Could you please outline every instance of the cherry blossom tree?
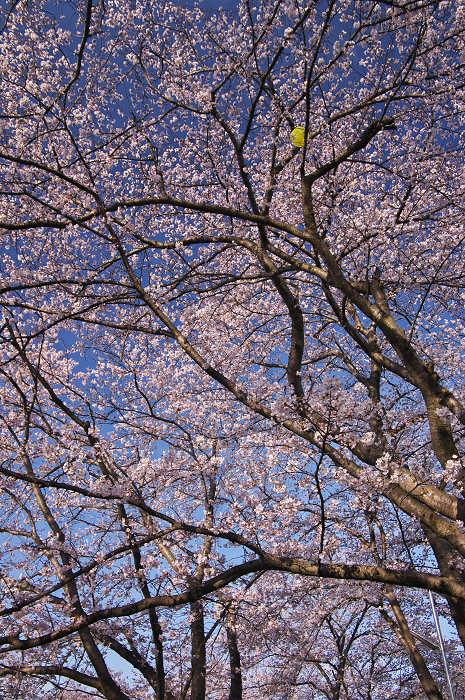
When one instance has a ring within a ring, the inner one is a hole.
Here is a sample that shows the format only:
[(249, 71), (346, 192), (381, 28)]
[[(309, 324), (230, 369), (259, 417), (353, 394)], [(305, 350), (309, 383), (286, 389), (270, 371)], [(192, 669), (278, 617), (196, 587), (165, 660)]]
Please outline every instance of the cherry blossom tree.
[(76, 3), (17, 0), (5, 4), (0, 43), (0, 98), (1, 360), (1, 581), (0, 692), (6, 697), (82, 698), (182, 700), (272, 698), (447, 698), (426, 603), (431, 590), (458, 636), (447, 641), (454, 682), (463, 687), (460, 645), (465, 643), (465, 503), (463, 491), (464, 364), (463, 259), (465, 5), (460, 1), (405, 0), (370, 2), (355, 0), (240, 2), (234, 12), (136, 0), (88, 0)]

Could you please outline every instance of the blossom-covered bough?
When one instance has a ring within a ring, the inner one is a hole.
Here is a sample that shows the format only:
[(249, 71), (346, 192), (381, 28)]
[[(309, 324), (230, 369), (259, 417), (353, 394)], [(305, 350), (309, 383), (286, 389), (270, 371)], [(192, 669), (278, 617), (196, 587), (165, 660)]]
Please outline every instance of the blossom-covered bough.
[[(448, 641), (455, 684), (462, 685), (459, 643), (465, 644), (465, 516), (463, 451), (464, 401), (464, 105), (465, 7), (461, 2), (328, 0), (316, 3), (293, 0), (239, 4), (234, 11), (139, 0), (89, 0), (79, 3), (11, 1), (2, 21), (0, 48), (1, 389), (1, 580), (0, 691), (5, 697), (84, 698), (182, 700), (268, 698), (442, 698), (443, 681), (434, 648), (422, 647), (417, 639), (433, 635), (424, 592), (432, 590), (459, 637)], [(300, 148), (290, 142), (295, 127), (307, 135)]]

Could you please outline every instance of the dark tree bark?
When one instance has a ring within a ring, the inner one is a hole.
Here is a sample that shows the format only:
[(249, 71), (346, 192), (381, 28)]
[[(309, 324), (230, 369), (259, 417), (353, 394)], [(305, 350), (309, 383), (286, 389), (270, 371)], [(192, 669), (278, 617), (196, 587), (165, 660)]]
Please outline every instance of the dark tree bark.
[(191, 693), (190, 700), (205, 700), (206, 696), (206, 645), (204, 623), (204, 613), (202, 601), (194, 601), (190, 607), (192, 619), (191, 624), (191, 673), (192, 677), (191, 684)]
[(242, 700), (242, 678), (240, 654), (237, 642), (237, 636), (234, 627), (228, 623), (226, 626), (227, 642), (230, 665), (230, 691), (228, 700)]

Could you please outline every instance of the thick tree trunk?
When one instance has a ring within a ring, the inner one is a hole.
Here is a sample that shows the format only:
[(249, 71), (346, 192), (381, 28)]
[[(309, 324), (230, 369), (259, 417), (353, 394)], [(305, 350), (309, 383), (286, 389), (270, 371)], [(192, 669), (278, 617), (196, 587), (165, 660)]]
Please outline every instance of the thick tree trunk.
[(338, 667), (337, 672), (337, 677), (335, 685), (331, 696), (331, 700), (340, 700), (340, 696), (342, 685), (344, 674), (345, 658)]
[(242, 700), (242, 683), (241, 662), (236, 633), (233, 626), (227, 625), (226, 628), (228, 649), (230, 664), (230, 691), (228, 700)]
[[(426, 536), (434, 552), (441, 574), (443, 577), (452, 579), (463, 583), (465, 579), (461, 573), (454, 565), (454, 552), (446, 540), (438, 536), (427, 528), (423, 527)], [(451, 596), (446, 596), (450, 612), (455, 624), (463, 646), (465, 647), (465, 603)]]
[(394, 627), (397, 636), (408, 654), (417, 675), (420, 681), (425, 694), (429, 700), (444, 700), (443, 696), (436, 684), (427, 667), (423, 658), (416, 645), (415, 639), (411, 632), (407, 621), (392, 587), (386, 584), (387, 597), (389, 601), (398, 625)]
[(191, 693), (190, 700), (205, 700), (206, 696), (206, 644), (204, 626), (204, 615), (203, 606), (201, 601), (197, 601), (192, 603), (190, 607), (192, 619), (191, 624), (191, 664), (192, 670)]

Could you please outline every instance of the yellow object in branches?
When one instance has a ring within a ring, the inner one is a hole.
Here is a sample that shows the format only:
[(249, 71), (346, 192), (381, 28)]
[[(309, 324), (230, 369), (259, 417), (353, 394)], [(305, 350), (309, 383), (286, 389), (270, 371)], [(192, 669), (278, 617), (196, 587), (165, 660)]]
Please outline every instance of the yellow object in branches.
[(305, 137), (305, 131), (304, 127), (296, 127), (291, 133), (291, 141), (293, 145), (300, 148), (304, 145)]

